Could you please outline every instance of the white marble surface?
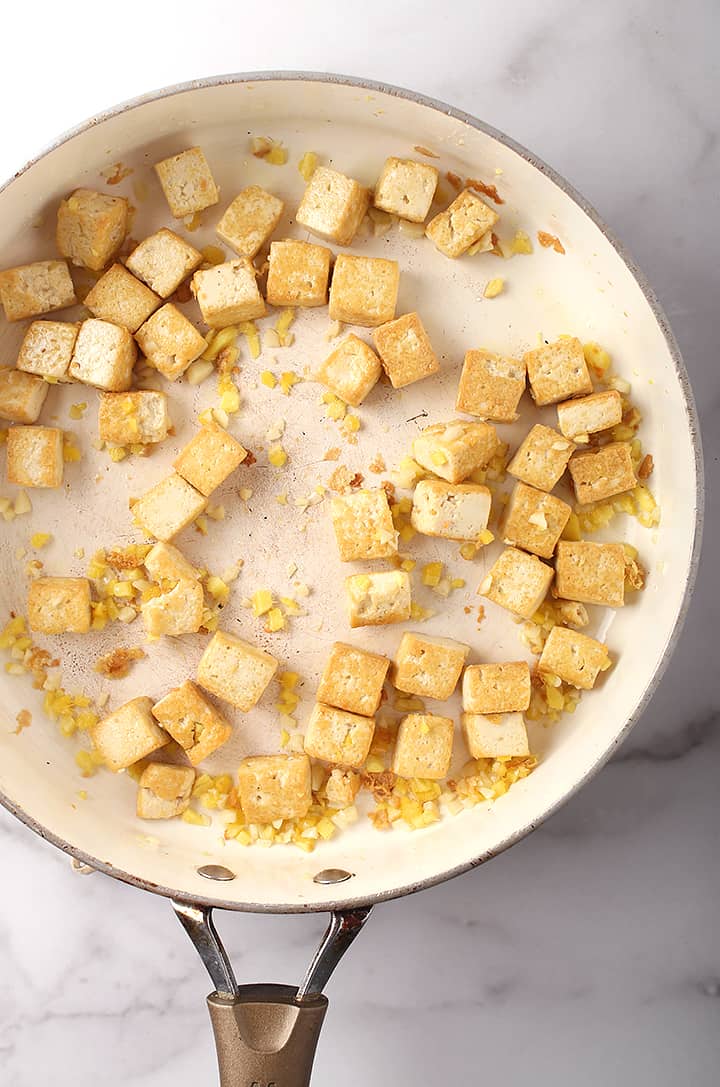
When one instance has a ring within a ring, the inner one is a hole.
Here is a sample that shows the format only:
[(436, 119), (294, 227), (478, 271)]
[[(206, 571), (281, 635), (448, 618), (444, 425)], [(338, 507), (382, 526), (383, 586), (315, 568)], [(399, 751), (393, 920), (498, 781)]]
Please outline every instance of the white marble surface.
[[(379, 909), (330, 988), (332, 1004), (315, 1071), (318, 1086), (494, 1082), (597, 1086), (712, 1087), (720, 1078), (717, 799), (717, 655), (718, 581), (711, 558), (718, 542), (716, 510), (710, 512), (702, 571), (683, 640), (653, 703), (613, 764), (535, 835), (472, 876)], [(104, 106), (155, 86), (214, 72), (283, 67), (342, 71), (414, 87), (468, 109), (534, 149), (575, 183), (627, 244), (656, 287), (684, 352), (705, 425), (705, 446), (711, 486), (720, 450), (720, 384), (716, 337), (719, 270), (717, 62), (710, 49), (720, 33), (720, 7), (712, 0), (673, 4), (665, 0), (607, 0), (602, 5), (508, 0), (485, 11), (477, 4), (422, 5), (403, 2), (247, 4), (175, 0), (169, 19), (132, 0), (121, 7), (99, 7), (88, 23), (62, 5), (28, 2), (3, 13), (1, 176), (6, 175), (58, 131)], [(90, 1087), (164, 1087), (214, 1082), (214, 1059), (203, 999), (209, 985), (167, 904), (97, 876), (78, 877), (63, 857), (2, 814), (0, 824), (3, 873), (0, 906), (0, 1083), (5, 1087)], [(323, 919), (227, 916), (220, 919), (241, 980), (299, 979)]]

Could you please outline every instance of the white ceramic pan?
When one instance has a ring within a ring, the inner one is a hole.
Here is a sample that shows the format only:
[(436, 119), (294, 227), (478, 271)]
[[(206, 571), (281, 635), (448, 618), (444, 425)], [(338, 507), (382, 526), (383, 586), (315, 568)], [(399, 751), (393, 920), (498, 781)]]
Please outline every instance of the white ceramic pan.
[[(466, 348), (480, 345), (512, 354), (566, 332), (607, 346), (643, 413), (643, 442), (656, 461), (652, 485), (662, 510), (661, 524), (651, 531), (624, 517), (621, 536), (637, 546), (649, 571), (647, 590), (612, 616), (596, 610), (593, 629), (606, 638), (619, 663), (570, 718), (530, 734), (541, 765), (493, 805), (476, 807), (416, 833), (379, 833), (364, 819), (310, 854), (288, 847), (244, 849), (222, 838), (222, 827), (140, 823), (134, 816), (134, 788), (127, 776), (102, 773), (83, 783), (74, 761), (75, 747), (42, 717), (39, 694), (23, 678), (1, 674), (0, 801), (32, 829), (87, 865), (172, 900), (207, 961), (217, 992), (209, 1001), (218, 1039), (222, 1084), (278, 1083), (289, 1087), (308, 1082), (314, 1045), (326, 1005), (321, 986), (373, 903), (421, 889), (475, 867), (529, 833), (599, 769), (645, 708), (677, 639), (697, 564), (702, 506), (700, 440), (687, 376), (667, 321), (641, 274), (584, 200), (560, 177), (513, 141), (466, 114), (403, 90), (326, 75), (261, 74), (208, 80), (163, 90), (94, 117), (26, 166), (0, 191), (0, 247), (2, 267), (53, 255), (53, 220), (58, 200), (77, 185), (103, 186), (100, 172), (118, 162), (135, 170), (117, 189), (138, 205), (133, 237), (171, 220), (149, 165), (194, 143), (203, 147), (224, 195), (220, 208), (246, 183), (265, 184), (296, 206), (303, 185), (296, 162), (307, 149), (371, 186), (387, 154), (418, 157), (417, 146), (436, 152), (441, 170), (496, 183), (502, 198), (502, 232), (544, 230), (563, 239), (564, 255), (545, 249), (503, 263), (490, 254), (448, 262), (429, 242), (398, 231), (359, 240), (357, 250), (396, 257), (403, 269), (398, 312), (419, 309), (443, 358), (442, 375), (397, 393), (381, 385), (359, 412), (363, 422), (357, 446), (346, 446), (335, 424), (324, 419), (318, 385), (304, 382), (287, 399), (258, 383), (260, 368), (302, 371), (326, 351), (327, 311), (304, 314), (295, 326), (296, 344), (253, 363), (245, 353), (241, 361), (243, 408), (234, 427), (246, 447), (261, 450), (269, 424), (283, 418), (290, 465), (282, 474), (268, 467), (240, 468), (241, 484), (254, 490), (247, 504), (239, 500), (237, 477), (221, 497), (229, 515), (204, 537), (186, 533), (180, 545), (215, 570), (245, 559), (237, 600), (264, 584), (284, 592), (289, 561), (311, 588), (307, 614), (281, 635), (265, 635), (240, 605), (231, 603), (222, 622), (265, 644), (305, 677), (308, 700), (330, 642), (348, 635), (338, 591), (341, 575), (322, 502), (303, 513), (295, 503), (336, 465), (321, 460), (329, 446), (342, 446), (341, 462), (362, 471), (379, 451), (389, 467), (405, 452), (418, 425), (451, 415), (459, 363)], [(84, 460), (68, 466), (64, 490), (33, 493), (33, 514), (3, 527), (1, 611), (24, 610), (26, 546), (31, 531), (52, 532), (56, 540), (42, 556), (48, 573), (83, 573), (83, 564), (73, 552), (133, 540), (126, 499), (158, 479), (190, 432), (192, 416), (216, 397), (212, 382), (195, 390), (175, 384), (170, 391), (177, 436), (152, 458), (115, 465), (93, 447), (95, 401), (93, 390), (53, 387), (42, 422), (53, 416), (77, 433)], [(335, 916), (324, 948), (302, 988), (238, 989), (212, 929), (211, 908), (272, 912), (331, 911)], [(480, 630), (475, 623), (476, 588), (495, 550), (461, 569), (456, 550), (426, 538), (416, 550), (421, 562), (442, 557), (468, 584), (446, 603), (422, 589), (419, 599), (439, 612), (424, 628), (471, 642), (475, 658), (515, 659), (522, 652), (515, 625), (491, 606)], [(140, 693), (156, 695), (192, 673), (202, 648), (200, 636), (154, 647), (152, 656), (111, 688), (112, 706)], [(275, 749), (280, 730), (270, 701), (238, 724), (232, 744), (217, 755), (211, 770), (233, 769), (242, 755)], [(56, 641), (67, 684), (96, 694), (102, 684), (90, 664), (119, 639), (110, 633)], [(253, 134), (282, 140), (291, 152), (288, 166), (273, 167), (248, 153)], [(392, 653), (399, 636), (399, 628), (369, 631), (363, 643)], [(3, 363), (12, 365), (22, 329), (1, 323)], [(492, 301), (482, 298), (485, 283), (499, 274), (506, 278), (506, 292)], [(85, 423), (70, 423), (66, 409), (80, 399), (91, 401)], [(192, 241), (213, 242), (214, 208)], [(25, 707), (33, 714), (33, 726), (15, 735), (16, 716)], [(128, 626), (121, 644), (139, 645), (143, 634)], [(278, 491), (288, 491), (288, 507), (274, 501)], [(289, 219), (277, 233), (299, 234)]]

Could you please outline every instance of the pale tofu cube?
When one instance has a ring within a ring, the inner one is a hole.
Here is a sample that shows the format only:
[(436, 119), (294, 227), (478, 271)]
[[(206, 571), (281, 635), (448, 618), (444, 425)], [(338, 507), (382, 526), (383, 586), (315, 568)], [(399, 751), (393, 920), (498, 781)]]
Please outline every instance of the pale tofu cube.
[(399, 267), (397, 261), (342, 253), (336, 259), (330, 291), (329, 314), (331, 320), (367, 327), (376, 327), (394, 319), (400, 278)]
[(439, 172), (434, 166), (412, 160), (389, 157), (385, 162), (375, 188), (374, 197), (374, 205), (382, 210), (412, 222), (423, 223), (427, 216), (438, 184)]
[(16, 364), (18, 370), (58, 381), (69, 380), (68, 371), (80, 325), (76, 323), (52, 321), (33, 321), (25, 334), (18, 356)]
[(531, 392), (537, 406), (543, 406), (574, 397), (587, 395), (594, 391), (585, 359), (582, 344), (578, 338), (566, 337), (528, 352), (524, 356)]
[(325, 360), (316, 375), (318, 380), (327, 386), (343, 400), (354, 407), (359, 406), (364, 400), (378, 381), (382, 371), (381, 361), (370, 346), (353, 334), (349, 334)]
[(310, 759), (305, 755), (275, 755), (271, 756), (256, 756), (244, 759), (238, 768), (238, 789), (242, 811), (247, 823), (268, 825), (277, 821), (303, 818), (307, 813), (312, 802)]
[(333, 497), (330, 512), (340, 557), (343, 562), (390, 557), (397, 554), (398, 534), (394, 526), (387, 495), (383, 488), (373, 490), (363, 489)]
[(556, 625), (550, 632), (537, 665), (539, 672), (555, 676), (572, 686), (584, 690), (592, 689), (600, 672), (607, 670), (612, 662), (606, 645), (580, 632)]
[(624, 603), (626, 555), (621, 543), (598, 543), (586, 541), (562, 541), (558, 543), (554, 592), (557, 597), (580, 602), (620, 608)]
[(25, 487), (56, 488), (62, 484), (64, 467), (63, 454), (63, 432), (58, 428), (35, 426), (14, 426), (7, 431), (7, 477), (9, 482)]
[(141, 350), (151, 365), (169, 380), (174, 381), (182, 375), (191, 363), (207, 349), (207, 343), (204, 337), (180, 310), (171, 303), (166, 303), (151, 316), (136, 332), (135, 338)]
[(195, 778), (195, 770), (189, 767), (157, 763), (151, 763), (145, 769), (138, 780), (137, 809), (138, 817), (144, 819), (169, 819), (181, 815), (189, 806)]
[(244, 712), (248, 712), (258, 702), (277, 671), (278, 662), (275, 657), (261, 649), (235, 636), (218, 630), (211, 639), (202, 656), (197, 668), (197, 682), (208, 691)]
[(131, 273), (144, 283), (156, 294), (162, 298), (168, 298), (180, 285), (203, 262), (202, 254), (187, 241), (174, 232), (166, 228), (162, 228), (138, 244), (124, 262)]
[(129, 331), (125, 328), (104, 320), (88, 319), (80, 326), (69, 370), (70, 376), (78, 381), (108, 391), (124, 391), (130, 389), (133, 368), (137, 357), (137, 348)]
[(540, 490), (550, 492), (559, 481), (566, 469), (570, 458), (575, 448), (573, 443), (553, 429), (537, 423), (531, 429), (517, 450), (507, 467), (508, 472), (525, 483)]
[(393, 673), (393, 683), (397, 689), (406, 693), (439, 700), (448, 700), (453, 694), (470, 650), (468, 645), (446, 638), (423, 635), (407, 631), (402, 637), (397, 653)]
[(525, 387), (526, 376), (525, 363), (509, 357), (497, 355), (484, 350), (471, 350), (466, 352), (458, 390), (456, 409), (481, 418), (503, 422), (511, 422), (518, 418), (517, 408)]
[(141, 605), (141, 611), (146, 631), (151, 638), (157, 638), (162, 635), (175, 637), (196, 632), (201, 628), (204, 608), (204, 594), (202, 585), (196, 580), (179, 580), (170, 590), (148, 600)]
[(102, 441), (121, 446), (136, 444), (155, 444), (165, 439), (171, 424), (167, 407), (167, 397), (163, 392), (152, 390), (137, 390), (137, 391), (101, 393), (99, 400), (98, 421), (99, 436)]
[(328, 167), (318, 166), (311, 177), (296, 213), (296, 222), (314, 234), (343, 246), (351, 244), (368, 208), (370, 197), (369, 191), (358, 182)]
[(16, 267), (0, 272), (0, 300), (7, 320), (11, 322), (33, 317), (75, 305), (77, 301), (72, 280), (65, 260), (49, 260)]
[(209, 268), (196, 271), (190, 287), (198, 302), (204, 322), (211, 328), (218, 329), (265, 316), (265, 304), (258, 287), (255, 268), (247, 258), (239, 258)]
[(33, 631), (46, 634), (87, 633), (91, 625), (91, 603), (90, 584), (87, 578), (61, 577), (38, 577), (29, 583), (27, 604), (29, 628)]
[(544, 558), (552, 558), (555, 548), (572, 512), (572, 507), (557, 497), (529, 486), (521, 481), (515, 485), (506, 510), (503, 528), (504, 543), (518, 547)]
[(502, 663), (490, 663), (468, 666), (463, 674), (462, 691), (463, 709), (469, 714), (490, 714), (524, 712), (529, 708), (531, 697), (531, 678), (529, 664), (525, 661)]
[(42, 377), (15, 369), (3, 368), (0, 371), (0, 418), (13, 422), (31, 424), (38, 419), (48, 393), (49, 385)]
[(109, 322), (127, 329), (131, 333), (135, 333), (148, 318), (161, 304), (162, 299), (143, 283), (132, 275), (122, 264), (116, 263), (109, 268), (93, 287), (85, 298), (85, 305), (96, 318)]
[(171, 544), (158, 542), (150, 550), (145, 557), (144, 564), (146, 570), (152, 579), (158, 582), (166, 580), (174, 581), (189, 580), (198, 580), (199, 572), (185, 557), (180, 550)]
[(634, 488), (637, 482), (632, 461), (631, 446), (629, 442), (614, 442), (601, 447), (596, 451), (576, 452), (569, 461), (569, 469), (578, 503), (585, 504), (601, 501)]
[(482, 581), (477, 591), (481, 595), (522, 618), (530, 619), (544, 600), (553, 578), (553, 569), (534, 556), (508, 546), (496, 561)]
[(164, 729), (183, 749), (191, 765), (197, 766), (228, 741), (232, 733), (232, 727), (226, 719), (203, 695), (195, 684), (186, 679), (179, 687), (172, 690), (152, 707), (153, 715)]
[(359, 715), (337, 708), (317, 703), (314, 707), (307, 725), (304, 741), (304, 747), (306, 754), (313, 758), (351, 769), (358, 769), (362, 767), (369, 753), (375, 726), (374, 718)]
[(247, 450), (223, 428), (216, 424), (209, 424), (201, 427), (193, 438), (183, 449), (173, 464), (176, 472), (195, 487), (203, 495), (208, 496), (223, 483), (247, 457)]
[(168, 542), (202, 513), (207, 505), (207, 499), (184, 479), (176, 474), (171, 474), (157, 484), (132, 504), (132, 514), (134, 522), (148, 535), (164, 542)]
[(607, 390), (577, 399), (557, 404), (558, 423), (561, 432), (566, 438), (578, 441), (586, 440), (589, 435), (609, 429), (619, 424), (622, 420), (623, 408), (622, 397), (617, 390)]
[(118, 252), (128, 231), (128, 200), (122, 197), (114, 197), (80, 187), (60, 203), (57, 215), (56, 242), (59, 252), (75, 265), (85, 267), (93, 271), (101, 271)]
[(488, 716), (477, 713), (462, 713), (462, 729), (471, 757), (475, 759), (511, 757), (526, 757), (530, 754), (527, 731), (522, 713), (517, 712)]
[(438, 214), (428, 223), (425, 232), (439, 250), (450, 258), (459, 257), (494, 227), (499, 218), (498, 214), (483, 201), (476, 193), (469, 189), (465, 189), (453, 201), (446, 210)]
[(351, 629), (371, 625), (382, 625), (409, 620), (411, 610), (411, 584), (409, 574), (404, 571), (388, 571), (376, 573), (351, 575), (345, 579), (345, 588)]
[(419, 532), (425, 535), (455, 540), (470, 541), (476, 540), (487, 527), (492, 497), (490, 490), (483, 485), (469, 484), (451, 484), (437, 480), (420, 480), (415, 488), (411, 518), (412, 526)]
[(402, 778), (415, 778), (435, 780), (444, 778), (449, 771), (452, 754), (454, 735), (454, 722), (451, 718), (422, 713), (412, 713), (402, 719), (398, 728), (392, 760), (392, 772)]
[(142, 696), (131, 700), (101, 720), (89, 730), (96, 750), (100, 753), (109, 769), (116, 772), (125, 769), (164, 746), (170, 741), (170, 737), (161, 729), (152, 717), (152, 698)]
[(345, 770), (333, 767), (325, 784), (325, 796), (330, 806), (338, 810), (342, 810), (353, 805), (361, 784), (360, 775), (350, 770)]
[(380, 704), (383, 686), (390, 663), (387, 657), (336, 641), (326, 663), (317, 691), (318, 702), (357, 714), (369, 717), (374, 715)]
[(270, 305), (281, 307), (296, 306), (308, 308), (323, 306), (327, 303), (328, 285), (332, 253), (327, 247), (297, 240), (273, 241), (270, 247), (266, 290), (267, 300)]
[(413, 442), (413, 457), (422, 467), (450, 483), (457, 483), (467, 478), (473, 471), (486, 467), (498, 449), (499, 439), (495, 427), (488, 423), (471, 423), (458, 420), (447, 423), (434, 424), (425, 428)]
[(437, 373), (440, 366), (425, 329), (418, 314), (413, 312), (377, 327), (373, 333), (373, 339), (384, 369), (393, 387), (400, 388)]
[(221, 218), (216, 228), (216, 234), (239, 255), (252, 259), (267, 241), (278, 225), (283, 213), (285, 205), (281, 199), (257, 186), (250, 186), (239, 193), (231, 203)]
[(218, 203), (219, 193), (203, 151), (198, 147), (193, 147), (156, 163), (154, 168), (158, 177), (173, 217), (179, 219), (190, 216)]

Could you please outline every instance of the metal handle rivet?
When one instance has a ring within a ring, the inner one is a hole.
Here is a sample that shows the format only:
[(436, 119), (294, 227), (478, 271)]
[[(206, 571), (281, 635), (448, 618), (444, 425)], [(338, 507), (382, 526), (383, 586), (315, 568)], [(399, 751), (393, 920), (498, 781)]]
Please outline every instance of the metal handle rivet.
[(313, 878), (313, 882), (317, 884), (330, 885), (341, 883), (347, 881), (352, 877), (352, 873), (345, 870), (332, 868), (319, 871)]
[(208, 879), (218, 881), (230, 881), (236, 879), (236, 874), (226, 867), (221, 865), (209, 864), (197, 868), (197, 874)]

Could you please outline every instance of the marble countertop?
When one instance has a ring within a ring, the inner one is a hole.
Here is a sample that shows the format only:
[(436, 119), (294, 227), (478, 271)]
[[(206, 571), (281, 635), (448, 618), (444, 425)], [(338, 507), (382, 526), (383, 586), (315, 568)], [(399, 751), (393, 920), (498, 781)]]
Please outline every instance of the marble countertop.
[[(596, 1087), (641, 1085), (715, 1087), (720, 1068), (717, 801), (718, 718), (717, 659), (718, 578), (710, 558), (718, 541), (718, 517), (711, 496), (720, 447), (720, 378), (716, 339), (719, 272), (717, 61), (709, 49), (720, 33), (720, 10), (714, 0), (690, 0), (686, 5), (610, 0), (598, 7), (565, 0), (510, 0), (497, 11), (459, 2), (434, 11), (432, 30), (409, 0), (394, 3), (241, 5), (209, 0), (202, 7), (176, 0), (168, 24), (157, 6), (130, 1), (121, 8), (103, 8), (69, 28), (63, 7), (44, 3), (12, 6), (4, 18), (2, 177), (59, 131), (113, 102), (164, 84), (214, 72), (284, 68), (344, 71), (415, 88), (464, 108), (516, 137), (573, 181), (626, 244), (657, 290), (680, 342), (703, 419), (710, 492), (705, 559), (681, 644), (648, 711), (610, 766), (535, 834), (482, 869), (444, 886), (378, 909), (330, 987), (331, 1006), (315, 1069), (317, 1087), (481, 1082)], [(0, 900), (0, 1082), (8, 1087), (90, 1087), (165, 1087), (215, 1082), (214, 1053), (203, 999), (209, 985), (167, 903), (97, 876), (76, 876), (67, 859), (0, 812), (0, 842), (6, 892)], [(298, 980), (324, 925), (323, 917), (219, 917), (240, 980)]]

